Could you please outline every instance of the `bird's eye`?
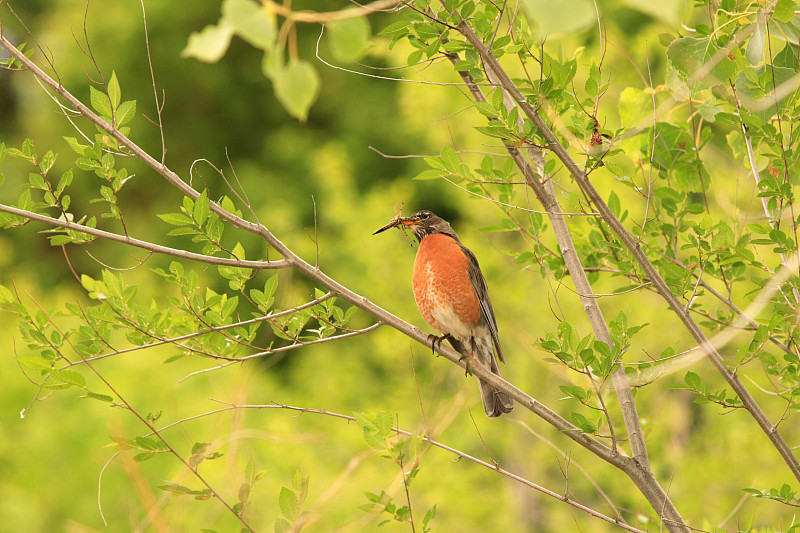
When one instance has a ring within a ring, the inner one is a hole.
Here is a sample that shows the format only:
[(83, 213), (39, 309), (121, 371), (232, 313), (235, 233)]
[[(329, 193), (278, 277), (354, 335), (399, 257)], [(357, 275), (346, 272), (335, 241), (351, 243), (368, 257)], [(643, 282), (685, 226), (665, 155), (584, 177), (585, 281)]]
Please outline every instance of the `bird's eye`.
[(429, 218), (429, 214), (427, 213), (421, 213), (420, 216), (420, 218), (425, 219)]

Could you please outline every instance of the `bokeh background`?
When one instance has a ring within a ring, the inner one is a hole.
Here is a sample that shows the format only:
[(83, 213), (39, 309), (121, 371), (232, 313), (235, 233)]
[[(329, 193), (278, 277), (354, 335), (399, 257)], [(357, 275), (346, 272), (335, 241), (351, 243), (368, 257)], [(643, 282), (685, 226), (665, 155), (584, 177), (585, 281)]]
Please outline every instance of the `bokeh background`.
[[(301, 256), (313, 262), (318, 238), (320, 267), (339, 282), (428, 331), (412, 300), (410, 275), (415, 249), (410, 237), (396, 231), (373, 237), (402, 201), (405, 214), (424, 207), (446, 217), (479, 259), (490, 288), (508, 364), (503, 369), (508, 380), (565, 415), (575, 408), (557, 387), (576, 380), (534, 344), (556, 326), (559, 306), (584, 334), (590, 331), (568, 279), (562, 283), (513, 261), (527, 245), (517, 232), (484, 231), (504, 218), (499, 208), (443, 181), (412, 181), (427, 166), (420, 156), (434, 155), (446, 144), (461, 150), (501, 152), (472, 128), (483, 124), (460, 87), (375, 79), (327, 67), (313, 57), (319, 26), (297, 25), (298, 55), (315, 63), (321, 77), (321, 93), (305, 124), (290, 117), (277, 101), (261, 69), (261, 53), (235, 37), (224, 59), (211, 65), (180, 57), (189, 35), (218, 19), (220, 2), (146, 2), (150, 50), (159, 93), (166, 95), (163, 116), (167, 165), (188, 181), (191, 164), (204, 158), (239, 179), (260, 220)], [(343, 413), (395, 412), (400, 425), (482, 458), (495, 457), (504, 467), (557, 492), (568, 490), (582, 502), (610, 514), (594, 483), (621, 509), (632, 524), (643, 527), (651, 512), (628, 480), (519, 407), (511, 416), (489, 421), (483, 414), (474, 379), (385, 326), (359, 338), (291, 351), (284, 356), (182, 379), (212, 364), (199, 358), (163, 364), (176, 350), (164, 348), (122, 355), (98, 363), (98, 370), (142, 413), (160, 413), (163, 425), (220, 408), (214, 399), (242, 404), (282, 403)], [(75, 390), (57, 391), (30, 406), (36, 390), (13, 359), (26, 351), (10, 314), (0, 316), (3, 385), (0, 391), (0, 531), (52, 532), (236, 530), (236, 522), (215, 500), (199, 501), (159, 490), (165, 481), (197, 485), (171, 456), (164, 455), (139, 464), (126, 452), (112, 462), (111, 436), (131, 438), (147, 432), (130, 413), (79, 396)], [(268, 474), (254, 486), (249, 521), (260, 531), (271, 531), (279, 512), (278, 495), (298, 471), (310, 478), (307, 531), (375, 531), (384, 518), (358, 508), (368, 502), (363, 493), (387, 491), (403, 504), (398, 466), (368, 448), (358, 427), (330, 417), (277, 410), (238, 410), (200, 418), (167, 431), (171, 443), (188, 456), (194, 442), (211, 442), (223, 457), (203, 464), (202, 471), (217, 489), (234, 501), (248, 461)], [(655, 471), (689, 522), (702, 528), (788, 527), (791, 514), (777, 505), (747, 499), (740, 488), (779, 486), (787, 473), (749, 417), (694, 403), (691, 394), (665, 387), (683, 380), (676, 374), (636, 392)], [(64, 86), (86, 102), (96, 66), (81, 48), (88, 42), (104, 77), (116, 71), (125, 99), (136, 99), (138, 115), (131, 125), (134, 141), (158, 158), (162, 150), (155, 109), (140, 3), (130, 0), (88, 4), (66, 0), (25, 0), (0, 6), (4, 33), (17, 43), (35, 41), (46, 50)], [(614, 530), (522, 485), (436, 449), (424, 449), (411, 491), (415, 517), (437, 504), (434, 531), (607, 531)], [(138, 298), (163, 302), (171, 290), (151, 269), (167, 266), (169, 258), (153, 257), (134, 269), (145, 253), (98, 241), (85, 249), (50, 247), (36, 224), (0, 233), (0, 284), (15, 287), (25, 303), (56, 312), (64, 302), (89, 302), (73, 272), (98, 278), (105, 265), (121, 270), (128, 282), (140, 284)], [(630, 61), (664, 79), (664, 49), (656, 36), (675, 27), (615, 0), (601, 5), (611, 45), (606, 59), (613, 83), (599, 115), (606, 128), (618, 123), (614, 86), (644, 86)], [(38, 149), (58, 151), (57, 172), (71, 167), (75, 157), (62, 137), (76, 133), (29, 74), (0, 71), (0, 140), (13, 147), (32, 137)], [(182, 198), (150, 169), (132, 158), (124, 164), (135, 177), (119, 196), (132, 235), (171, 246), (184, 246), (154, 214), (176, 211)], [(662, 313), (664, 304), (647, 292), (627, 298), (604, 298), (601, 303), (608, 318), (626, 311), (635, 323), (651, 323), (631, 350), (639, 356), (692, 346), (676, 321)], [(288, 308), (313, 298), (314, 285), (291, 271), (279, 272), (278, 308)], [(431, 81), (459, 82), (446, 61), (423, 69), (375, 70), (348, 64), (352, 70)], [(376, 38), (364, 62), (376, 68), (402, 67), (410, 50), (401, 44), (388, 51), (385, 38)], [(596, 30), (551, 45), (568, 56), (584, 46), (578, 64), (588, 66), (601, 50)], [(9, 157), (2, 163), (4, 203), (16, 200), (28, 171)], [(72, 202), (88, 213), (97, 208), (88, 201), (99, 182), (91, 173), (76, 171)], [(216, 197), (229, 192), (217, 173), (200, 161), (191, 179)], [(228, 289), (213, 269), (194, 264), (202, 283), (220, 292)], [(263, 243), (228, 229), (253, 258), (263, 257)], [(347, 2), (294, 2), (294, 8), (325, 10), (346, 7)], [(368, 17), (374, 33), (394, 20), (390, 13)], [(734, 163), (718, 160), (711, 173), (742, 172)], [(515, 203), (538, 209), (521, 187)], [(352, 325), (364, 328), (373, 319), (358, 313)], [(598, 293), (615, 288), (613, 280), (600, 279)], [(390, 522), (382, 531), (407, 531), (409, 526)], [(702, 361), (693, 370), (712, 376)], [(319, 54), (330, 57), (323, 39)], [(567, 210), (577, 199), (564, 196)]]

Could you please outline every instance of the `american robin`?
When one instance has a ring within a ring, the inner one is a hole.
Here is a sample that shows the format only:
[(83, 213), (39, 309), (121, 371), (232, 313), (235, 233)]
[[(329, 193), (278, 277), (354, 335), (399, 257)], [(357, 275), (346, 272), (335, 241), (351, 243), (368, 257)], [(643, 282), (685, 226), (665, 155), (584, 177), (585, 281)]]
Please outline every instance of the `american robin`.
[[(504, 361), (499, 341), (497, 324), (484, 277), (474, 254), (462, 244), (448, 222), (426, 210), (421, 210), (408, 217), (397, 216), (388, 224), (374, 233), (379, 233), (391, 228), (403, 226), (411, 229), (419, 242), (412, 278), (414, 296), (419, 310), (428, 323), (444, 335), (438, 340), (447, 339), (456, 351), (466, 358), (469, 365), (479, 365), (500, 376), (497, 360)], [(484, 408), (488, 417), (497, 417), (514, 409), (512, 399), (483, 381), (479, 381)]]

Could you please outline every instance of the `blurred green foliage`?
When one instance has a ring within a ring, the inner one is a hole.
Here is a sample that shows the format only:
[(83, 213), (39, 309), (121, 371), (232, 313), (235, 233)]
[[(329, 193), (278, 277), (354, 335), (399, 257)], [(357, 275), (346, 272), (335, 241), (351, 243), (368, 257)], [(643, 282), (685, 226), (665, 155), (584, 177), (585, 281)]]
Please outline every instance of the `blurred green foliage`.
[[(409, 280), (414, 251), (411, 239), (399, 232), (371, 237), (402, 201), (407, 212), (426, 207), (447, 219), (478, 257), (489, 285), (508, 363), (502, 372), (513, 383), (568, 417), (586, 384), (550, 359), (537, 340), (557, 330), (560, 313), (575, 318), (575, 336), (590, 333), (570, 284), (541, 276), (541, 268), (521, 254), (530, 247), (523, 235), (503, 226), (504, 212), (443, 180), (411, 180), (428, 167), (421, 156), (447, 155), (446, 146), (496, 152), (500, 146), (474, 129), (476, 114), (462, 88), (365, 77), (328, 67), (314, 58), (320, 26), (297, 24), (288, 38), (319, 75), (319, 98), (307, 112), (286, 110), (262, 67), (265, 53), (234, 35), (222, 60), (212, 65), (182, 56), (191, 34), (220, 21), (220, 3), (146, 2), (148, 44), (159, 99), (163, 98), (163, 148), (139, 3), (82, 4), (30, 1), (10, 3), (25, 25), (0, 10), (6, 37), (40, 45), (62, 84), (88, 104), (98, 79), (118, 78), (122, 101), (136, 101), (136, 115), (129, 124), (134, 141), (173, 170), (214, 199), (233, 193), (212, 166), (222, 169), (234, 189), (248, 198), (259, 220), (292, 249), (349, 288), (428, 331), (413, 302)], [(189, 357), (165, 363), (179, 353), (175, 347), (160, 347), (97, 361), (97, 369), (140, 414), (151, 414), (158, 427), (223, 408), (163, 432), (181, 454), (202, 462), (202, 474), (230, 503), (243, 502), (248, 522), (261, 532), (304, 516), (309, 531), (374, 531), (387, 516), (385, 493), (402, 508), (402, 481), (415, 468), (410, 490), (416, 521), (436, 507), (428, 525), (435, 531), (616, 531), (556, 501), (436, 448), (417, 447), (419, 465), (400, 464), (393, 448), (387, 461), (359, 425), (323, 415), (275, 409), (224, 409), (227, 404), (282, 404), (346, 414), (389, 412), (401, 427), (487, 460), (493, 456), (506, 468), (557, 492), (568, 490), (582, 502), (613, 516), (597, 486), (638, 526), (654, 516), (628, 480), (522, 409), (498, 421), (483, 418), (473, 379), (386, 326), (359, 338), (298, 349), (214, 371), (212, 361)], [(239, 525), (174, 458), (154, 449), (143, 463), (133, 460), (147, 429), (120, 405), (85, 398), (79, 389), (56, 391), (29, 406), (36, 391), (13, 358), (26, 353), (13, 321), (1, 320), (4, 360), (0, 439), (0, 531), (236, 531)], [(695, 403), (692, 392), (666, 388), (661, 383), (697, 390), (706, 384), (676, 373), (636, 393), (654, 468), (689, 523), (706, 530), (746, 528), (789, 529), (793, 514), (790, 508), (748, 497), (741, 488), (781, 487), (787, 470), (745, 413)], [(15, 290), (26, 305), (65, 320), (64, 303), (89, 304), (87, 277), (99, 281), (108, 267), (138, 289), (137, 299), (164, 305), (181, 291), (154, 272), (169, 272), (171, 260), (98, 240), (86, 249), (51, 247), (34, 224), (0, 233), (0, 283)], [(640, 71), (665, 82), (667, 48), (657, 36), (674, 31), (685, 9), (676, 1), (655, 16), (649, 3), (613, 1), (601, 6), (608, 42), (591, 29), (551, 43), (547, 52), (578, 69), (574, 85), (595, 96), (609, 80), (593, 70), (602, 52), (612, 77), (598, 118), (604, 131), (637, 123), (639, 104), (649, 102)], [(30, 75), (0, 70), (0, 120), (3, 143), (19, 148), (30, 137), (39, 153), (54, 150), (53, 173), (61, 175), (73, 166), (75, 154), (65, 138), (78, 135)], [(174, 227), (153, 215), (179, 212), (184, 199), (138, 159), (119, 156), (117, 163), (132, 177), (116, 197), (131, 235), (177, 248), (188, 241), (167, 235)], [(605, 316), (647, 325), (630, 346), (640, 359), (693, 345), (653, 293), (639, 292), (633, 310), (629, 299), (603, 298)], [(362, 35), (365, 28), (343, 24), (320, 44), (319, 56), (339, 64), (359, 55), (383, 77), (401, 76), (413, 46), (375, 37), (363, 51), (339, 34)], [(680, 168), (654, 167), (683, 177), (744, 175), (742, 163), (715, 152), (727, 139), (713, 138), (701, 171), (694, 160)], [(73, 210), (100, 217), (114, 202), (89, 203), (103, 182), (91, 171), (76, 169), (70, 193)], [(274, 308), (289, 308), (315, 298), (315, 286), (292, 271), (279, 271)], [(5, 158), (3, 190), (16, 199), (30, 172), (22, 160)], [(199, 284), (220, 294), (231, 291), (230, 276), (194, 265)], [(264, 258), (264, 243), (229, 229), (231, 250), (238, 242), (249, 259)], [(458, 82), (449, 64), (437, 62), (419, 70), (419, 79)], [(698, 56), (688, 41), (671, 50), (689, 70)], [(642, 216), (634, 194), (619, 193), (615, 208)], [(373, 34), (398, 19), (391, 12), (368, 17)], [(310, 0), (292, 8), (325, 11), (350, 5)], [(704, 362), (691, 367), (715, 389), (723, 385)], [(597, 293), (619, 290), (619, 280), (595, 274)], [(582, 198), (564, 189), (561, 200), (566, 211), (578, 212)], [(99, 377), (83, 370), (88, 389), (107, 393)], [(677, 129), (658, 140), (670, 146), (687, 141)], [(347, 326), (362, 329), (373, 322), (359, 311)], [(765, 397), (762, 405), (777, 418), (781, 400)], [(616, 184), (612, 172), (596, 177), (600, 190)], [(608, 171), (621, 164), (630, 174), (631, 161), (611, 158)], [(382, 530), (407, 531), (409, 526), (392, 520)], [(798, 439), (797, 427), (783, 427), (790, 444)], [(592, 232), (588, 221), (574, 223), (577, 234)], [(112, 218), (102, 226), (120, 232), (122, 223)], [(263, 287), (272, 273), (260, 273), (253, 284)], [(618, 412), (614, 397), (604, 393), (612, 414)], [(528, 204), (519, 189), (512, 201)], [(623, 141), (637, 149), (642, 137)], [(480, 153), (469, 164), (480, 168)], [(522, 3), (534, 11), (541, 2)]]

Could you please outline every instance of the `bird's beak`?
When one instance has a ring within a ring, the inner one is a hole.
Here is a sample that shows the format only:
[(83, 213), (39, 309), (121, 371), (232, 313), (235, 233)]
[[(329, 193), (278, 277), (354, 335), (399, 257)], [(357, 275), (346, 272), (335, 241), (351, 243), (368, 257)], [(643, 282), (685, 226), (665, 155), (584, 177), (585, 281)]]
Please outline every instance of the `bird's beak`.
[(372, 234), (374, 235), (395, 227), (404, 223), (404, 218), (397, 215), (386, 225)]

